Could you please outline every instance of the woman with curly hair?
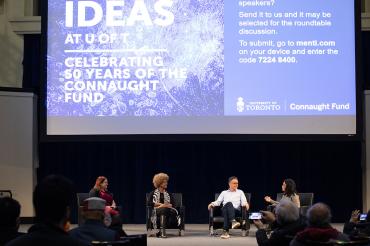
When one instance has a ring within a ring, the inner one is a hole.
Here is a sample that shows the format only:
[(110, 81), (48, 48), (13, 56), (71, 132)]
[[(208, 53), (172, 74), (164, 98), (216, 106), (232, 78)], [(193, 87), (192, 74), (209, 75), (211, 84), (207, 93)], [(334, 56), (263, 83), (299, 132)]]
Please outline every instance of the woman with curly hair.
[(126, 234), (122, 229), (122, 222), (121, 217), (116, 204), (113, 197), (113, 194), (108, 191), (108, 180), (107, 178), (103, 176), (99, 176), (96, 180), (94, 187), (90, 190), (89, 195), (89, 197), (98, 197), (106, 201), (105, 218), (104, 223), (109, 227), (114, 230), (118, 232), (120, 236), (126, 236)]
[[(283, 197), (282, 195), (281, 201), (287, 200), (293, 202), (299, 209), (300, 205), (300, 199), (296, 189), (296, 184), (294, 180), (290, 179), (285, 179), (283, 182), (282, 187)], [(271, 205), (275, 206), (280, 202), (276, 201), (275, 201), (268, 196), (267, 196), (264, 198), (266, 202), (270, 203)]]
[[(149, 194), (149, 198), (146, 205), (153, 208), (151, 216), (151, 221), (153, 225), (154, 229), (159, 229), (158, 233), (156, 234), (158, 238), (159, 237), (165, 238), (166, 234), (165, 229), (167, 224), (177, 222), (179, 226), (181, 222), (178, 212), (173, 205), (174, 199), (171, 193), (167, 192), (167, 189), (169, 177), (166, 173), (157, 173), (153, 178), (153, 184), (156, 189)], [(157, 223), (161, 226), (158, 228)]]

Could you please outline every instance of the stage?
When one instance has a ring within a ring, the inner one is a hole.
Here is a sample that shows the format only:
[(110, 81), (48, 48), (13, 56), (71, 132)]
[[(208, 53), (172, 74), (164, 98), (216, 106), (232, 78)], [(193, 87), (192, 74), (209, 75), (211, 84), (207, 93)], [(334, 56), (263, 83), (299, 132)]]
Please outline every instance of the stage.
[[(252, 226), (248, 237), (241, 237), (241, 230), (230, 230), (231, 238), (226, 240), (224, 239), (220, 239), (221, 230), (217, 231), (219, 235), (217, 236), (209, 236), (207, 224), (188, 224), (186, 226), (185, 235), (181, 237), (178, 236), (178, 230), (167, 230), (167, 238), (163, 239), (162, 238), (148, 237), (148, 245), (151, 246), (182, 246), (195, 245), (200, 246), (213, 245), (211, 246), (226, 245), (230, 246), (232, 245), (239, 246), (237, 245), (249, 246), (253, 246), (257, 245), (255, 236), (256, 228)], [(145, 224), (129, 224), (123, 226), (125, 230), (129, 235), (134, 234), (141, 234), (146, 233)], [(341, 232), (343, 228), (343, 224), (334, 224), (332, 225)], [(30, 225), (22, 225), (19, 231), (26, 232)], [(73, 225), (74, 228), (77, 225)]]

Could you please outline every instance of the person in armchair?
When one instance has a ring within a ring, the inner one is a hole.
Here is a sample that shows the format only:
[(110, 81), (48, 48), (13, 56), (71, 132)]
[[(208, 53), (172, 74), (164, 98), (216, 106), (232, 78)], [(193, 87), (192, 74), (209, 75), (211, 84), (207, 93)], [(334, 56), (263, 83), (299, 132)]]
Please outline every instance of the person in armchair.
[(229, 225), (231, 224), (232, 229), (236, 229), (236, 228), (240, 227), (240, 223), (236, 221), (236, 217), (241, 215), (242, 209), (249, 210), (249, 205), (246, 197), (243, 191), (238, 188), (238, 177), (233, 176), (228, 179), (229, 189), (222, 192), (219, 196), (216, 201), (212, 202), (208, 205), (208, 209), (211, 209), (213, 207), (223, 205), (222, 209), (222, 213), (224, 218), (224, 223), (223, 232), (221, 236), (222, 239), (226, 239), (230, 238), (229, 231)]
[(97, 197), (102, 199), (106, 201), (105, 214), (106, 215), (104, 221), (105, 224), (112, 229), (117, 231), (118, 232), (120, 236), (127, 236), (127, 235), (122, 228), (122, 222), (120, 213), (114, 200), (113, 195), (112, 193), (108, 191), (108, 180), (107, 178), (103, 176), (99, 176), (96, 180), (94, 187), (90, 190), (89, 195), (89, 197)]
[[(294, 203), (299, 209), (300, 207), (300, 198), (297, 191), (295, 181), (291, 179), (285, 179), (283, 182), (281, 187), (283, 194), (281, 201), (290, 201)], [(272, 205), (274, 208), (278, 203), (279, 205), (279, 201), (272, 200), (270, 196), (265, 196), (264, 200), (268, 203)]]
[(174, 201), (173, 195), (167, 191), (167, 189), (169, 178), (168, 174), (162, 173), (157, 173), (153, 178), (153, 184), (155, 189), (149, 194), (149, 198), (146, 205), (153, 208), (151, 216), (151, 220), (154, 229), (158, 229), (157, 236), (158, 237), (166, 238), (166, 225), (176, 223), (179, 225), (181, 224), (181, 218), (177, 209), (175, 208), (173, 203)]

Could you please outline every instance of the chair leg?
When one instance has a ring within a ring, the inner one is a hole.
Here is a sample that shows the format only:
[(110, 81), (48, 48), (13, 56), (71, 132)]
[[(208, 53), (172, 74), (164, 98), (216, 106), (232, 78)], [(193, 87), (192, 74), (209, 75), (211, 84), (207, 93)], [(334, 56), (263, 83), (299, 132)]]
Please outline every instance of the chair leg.
[(209, 229), (209, 232), (210, 236), (214, 236), (214, 229), (212, 224)]
[(242, 229), (242, 237), (245, 237), (249, 235), (249, 230)]

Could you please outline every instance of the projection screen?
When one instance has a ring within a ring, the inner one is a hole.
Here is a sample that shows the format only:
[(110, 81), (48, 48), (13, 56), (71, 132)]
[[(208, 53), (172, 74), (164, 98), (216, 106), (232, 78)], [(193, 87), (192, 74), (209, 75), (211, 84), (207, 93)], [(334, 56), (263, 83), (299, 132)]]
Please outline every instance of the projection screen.
[(356, 51), (355, 4), (353, 0), (336, 1), (308, 0), (82, 0), (48, 0), (47, 9), (46, 119), (46, 135), (101, 135), (166, 134), (356, 134)]

